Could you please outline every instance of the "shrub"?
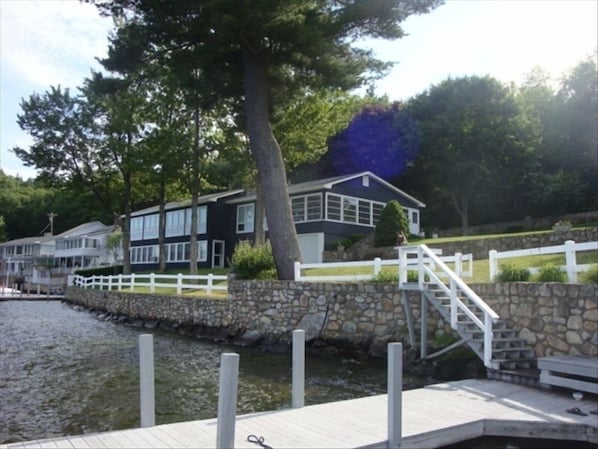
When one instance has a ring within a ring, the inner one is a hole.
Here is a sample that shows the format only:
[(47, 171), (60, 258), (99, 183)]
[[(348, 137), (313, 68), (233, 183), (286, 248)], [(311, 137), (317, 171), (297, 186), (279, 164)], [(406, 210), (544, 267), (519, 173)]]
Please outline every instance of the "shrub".
[(391, 246), (396, 244), (396, 236), (398, 232), (403, 232), (407, 237), (409, 234), (409, 222), (402, 207), (398, 201), (394, 200), (388, 202), (382, 211), (378, 222), (375, 229), (374, 238), (374, 245), (378, 247), (381, 246)]
[(117, 266), (111, 266), (97, 267), (85, 269), (80, 269), (75, 271), (75, 275), (76, 274), (86, 277), (90, 277), (95, 275), (97, 276), (102, 275), (106, 276), (107, 275), (117, 275), (123, 273), (123, 268), (122, 264)]
[(598, 264), (594, 265), (591, 266), (589, 270), (585, 272), (580, 275), (580, 280), (585, 283), (593, 283), (598, 284)]
[(563, 270), (556, 266), (549, 264), (543, 266), (539, 268), (539, 273), (534, 277), (537, 282), (567, 282), (567, 274)]
[(373, 277), (371, 282), (376, 283), (394, 283), (394, 284), (398, 283), (399, 279), (398, 275), (396, 272), (386, 271), (382, 271), (379, 273), (374, 278)]
[(501, 268), (495, 279), (496, 282), (516, 282), (520, 281), (524, 282), (529, 281), (530, 277), (530, 273), (528, 269), (519, 267), (514, 265), (505, 264), (500, 267)]
[(232, 271), (236, 274), (239, 279), (267, 279), (276, 278), (276, 271), (270, 244), (256, 245), (252, 246), (250, 242), (246, 241), (241, 241), (236, 246), (232, 257), (231, 264)]

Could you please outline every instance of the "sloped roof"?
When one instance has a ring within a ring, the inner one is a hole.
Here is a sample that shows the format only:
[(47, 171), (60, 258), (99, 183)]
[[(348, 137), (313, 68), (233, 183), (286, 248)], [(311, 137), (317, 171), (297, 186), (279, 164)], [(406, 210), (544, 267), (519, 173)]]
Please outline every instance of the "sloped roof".
[(114, 225), (106, 225), (98, 221), (94, 221), (79, 225), (61, 233), (53, 237), (62, 238), (78, 236), (90, 235), (100, 233), (106, 233), (110, 232), (114, 229)]
[(24, 245), (49, 242), (55, 240), (56, 236), (47, 235), (44, 236), (27, 237), (13, 240), (0, 243), (0, 246), (5, 247), (3, 246)]
[[(401, 190), (369, 171), (366, 171), (358, 173), (333, 177), (296, 184), (292, 184), (288, 186), (289, 195), (304, 193), (326, 189), (331, 189), (334, 185), (352, 180), (366, 175), (390, 190), (414, 202), (419, 207), (425, 207), (426, 205), (412, 196)], [(256, 196), (255, 191), (253, 193), (227, 201), (232, 204), (239, 203), (255, 200)]]
[[(234, 190), (203, 195), (198, 198), (198, 204), (204, 204), (212, 202), (217, 202), (219, 199), (245, 192), (243, 189)], [(191, 199), (178, 202), (169, 202), (165, 204), (165, 209), (166, 211), (184, 208), (191, 206)], [(159, 205), (155, 205), (147, 208), (135, 211), (131, 213), (132, 217), (151, 214), (159, 212)]]

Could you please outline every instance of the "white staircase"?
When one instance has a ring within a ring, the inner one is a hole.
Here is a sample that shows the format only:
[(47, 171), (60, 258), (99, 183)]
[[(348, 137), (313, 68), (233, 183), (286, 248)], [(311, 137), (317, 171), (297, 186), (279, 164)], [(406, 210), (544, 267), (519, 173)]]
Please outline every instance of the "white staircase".
[[(442, 317), (483, 362), (489, 371), (512, 371), (534, 369), (536, 362), (533, 349), (528, 346), (525, 340), (518, 338), (508, 322), (500, 319), (498, 315), (452, 270), (438, 257), (437, 252), (424, 245), (413, 247), (399, 247), (399, 283), (406, 287), (414, 285), (407, 282), (407, 268), (417, 266), (418, 274), (417, 289), (421, 291), (425, 299), (436, 308)], [(414, 265), (414, 257), (418, 259)]]

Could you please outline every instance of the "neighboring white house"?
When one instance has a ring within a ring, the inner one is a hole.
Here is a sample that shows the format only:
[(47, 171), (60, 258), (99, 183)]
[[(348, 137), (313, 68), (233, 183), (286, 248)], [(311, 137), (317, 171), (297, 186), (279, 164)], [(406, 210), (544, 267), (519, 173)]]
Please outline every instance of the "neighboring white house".
[(38, 267), (48, 267), (53, 265), (53, 259), (55, 244), (54, 236), (47, 234), (43, 236), (22, 238), (6, 242), (0, 243), (0, 266), (1, 270), (0, 277), (3, 283), (8, 283), (8, 279), (12, 280), (19, 276), (23, 276), (29, 279), (33, 278), (37, 279), (39, 274)]
[(115, 228), (113, 225), (108, 226), (98, 221), (83, 224), (55, 236), (54, 265), (62, 273), (70, 273), (77, 269), (109, 265), (113, 263), (114, 256), (106, 246), (106, 242), (109, 234), (113, 232)]

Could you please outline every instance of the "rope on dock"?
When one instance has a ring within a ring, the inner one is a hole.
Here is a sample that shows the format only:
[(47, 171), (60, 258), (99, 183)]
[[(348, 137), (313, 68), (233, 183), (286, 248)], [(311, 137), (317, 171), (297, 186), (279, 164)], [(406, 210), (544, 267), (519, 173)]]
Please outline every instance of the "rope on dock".
[(247, 436), (247, 441), (256, 444), (260, 445), (263, 449), (273, 449), (272, 447), (264, 443), (265, 440), (263, 436), (258, 437), (255, 435), (251, 434)]

